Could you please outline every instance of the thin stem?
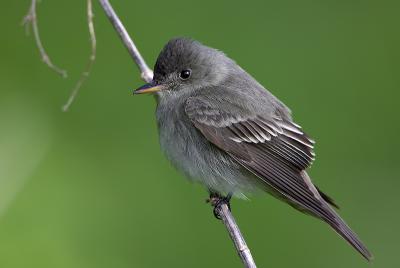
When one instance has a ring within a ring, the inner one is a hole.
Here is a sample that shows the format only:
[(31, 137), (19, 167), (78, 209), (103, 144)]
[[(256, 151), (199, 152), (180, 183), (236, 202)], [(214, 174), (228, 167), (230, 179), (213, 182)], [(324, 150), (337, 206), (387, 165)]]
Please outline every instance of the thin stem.
[(228, 206), (225, 202), (215, 202), (214, 200), (215, 208), (216, 212), (223, 222), (235, 246), (237, 252), (243, 263), (244, 267), (249, 268), (256, 268), (256, 265), (251, 253), (241, 232)]
[(110, 21), (119, 35), (126, 48), (127, 48), (129, 53), (141, 72), (141, 78), (146, 82), (151, 82), (153, 77), (153, 73), (151, 69), (150, 69), (141, 55), (133, 41), (130, 37), (127, 31), (121, 21), (118, 17), (108, 0), (99, 0), (99, 1)]
[(90, 38), (91, 44), (91, 53), (85, 69), (82, 73), (80, 78), (70, 94), (69, 98), (66, 103), (62, 108), (64, 112), (68, 111), (69, 108), (72, 103), (76, 97), (84, 82), (85, 82), (89, 75), (91, 71), (95, 61), (96, 57), (96, 38), (94, 25), (93, 20), (94, 16), (93, 11), (92, 0), (87, 0), (87, 18)]
[(37, 1), (35, 0), (31, 0), (31, 5), (26, 16), (24, 18), (22, 24), (26, 26), (26, 29), (28, 29), (29, 24), (32, 28), (34, 37), (35, 38), (35, 42), (38, 48), (43, 62), (51, 69), (60, 75), (65, 78), (67, 77), (67, 72), (53, 64), (50, 58), (46, 52), (42, 43), (40, 37), (37, 19), (36, 9)]

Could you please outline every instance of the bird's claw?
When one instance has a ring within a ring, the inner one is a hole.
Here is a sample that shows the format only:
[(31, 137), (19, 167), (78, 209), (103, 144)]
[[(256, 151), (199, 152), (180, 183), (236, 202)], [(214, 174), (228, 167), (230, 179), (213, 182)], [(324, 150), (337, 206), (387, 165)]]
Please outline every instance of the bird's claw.
[(213, 211), (214, 217), (220, 220), (221, 220), (220, 211), (221, 205), (225, 204), (227, 205), (229, 210), (231, 211), (231, 207), (230, 202), (232, 195), (232, 193), (230, 193), (225, 197), (215, 193), (211, 193), (209, 199), (207, 199), (207, 202), (212, 203), (210, 204), (214, 207)]

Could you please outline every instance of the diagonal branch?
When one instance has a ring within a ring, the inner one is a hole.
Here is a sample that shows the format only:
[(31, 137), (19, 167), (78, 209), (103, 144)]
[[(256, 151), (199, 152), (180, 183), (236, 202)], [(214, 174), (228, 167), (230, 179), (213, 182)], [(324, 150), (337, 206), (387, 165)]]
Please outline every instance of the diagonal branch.
[(96, 38), (94, 25), (93, 20), (94, 16), (93, 11), (92, 0), (87, 0), (87, 18), (90, 38), (91, 44), (91, 53), (85, 69), (82, 73), (80, 78), (70, 94), (69, 98), (65, 104), (62, 108), (64, 112), (68, 111), (69, 108), (72, 103), (75, 99), (81, 87), (88, 77), (91, 71), (95, 61), (96, 55)]
[(214, 210), (217, 215), (223, 222), (233, 242), (237, 252), (245, 268), (256, 268), (255, 262), (243, 236), (226, 202), (221, 202), (220, 198), (214, 200), (211, 200), (211, 204), (214, 206)]
[(41, 55), (42, 61), (51, 69), (60, 75), (64, 78), (68, 77), (67, 76), (67, 72), (53, 64), (50, 58), (46, 52), (41, 41), (37, 20), (36, 8), (37, 2), (36, 0), (31, 0), (31, 5), (26, 16), (25, 16), (23, 20), (22, 25), (25, 25), (28, 30), (28, 26), (31, 26), (35, 40), (37, 46)]
[(107, 16), (117, 32), (132, 58), (138, 67), (141, 73), (141, 78), (146, 82), (151, 82), (153, 77), (153, 73), (151, 69), (150, 69), (141, 55), (133, 41), (130, 37), (127, 31), (115, 12), (108, 0), (99, 0), (99, 1), (105, 12)]

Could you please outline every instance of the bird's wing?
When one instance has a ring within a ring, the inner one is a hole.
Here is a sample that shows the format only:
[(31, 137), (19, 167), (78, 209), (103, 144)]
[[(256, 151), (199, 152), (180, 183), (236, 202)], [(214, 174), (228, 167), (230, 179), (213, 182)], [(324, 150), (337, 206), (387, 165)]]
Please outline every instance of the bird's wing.
[(303, 177), (302, 172), (305, 168), (309, 167), (314, 159), (313, 146), (314, 142), (303, 132), (299, 126), (277, 115), (264, 117), (255, 113), (234, 113), (236, 107), (229, 108), (229, 104), (224, 102), (225, 109), (221, 109), (220, 103), (214, 103), (209, 99), (205, 99), (201, 97), (192, 97), (187, 100), (185, 112), (198, 130), (212, 143), (230, 155), (240, 164), (254, 174), (270, 187), (274, 189), (293, 204), (321, 218), (331, 219), (333, 215), (326, 210), (320, 196), (315, 188), (308, 179)]
[(371, 255), (364, 245), (346, 224), (325, 201), (311, 181), (304, 169), (310, 166), (314, 159), (313, 146), (314, 142), (302, 131), (300, 127), (287, 118), (277, 115), (269, 115), (265, 116), (246, 110), (239, 111), (238, 106), (227, 100), (214, 100), (204, 97), (191, 97), (186, 101), (185, 112), (196, 128), (203, 134), (206, 139), (230, 155), (241, 165), (255, 175), (264, 183), (286, 199), (295, 207), (322, 219), (330, 225), (344, 238), (367, 259), (371, 259)]

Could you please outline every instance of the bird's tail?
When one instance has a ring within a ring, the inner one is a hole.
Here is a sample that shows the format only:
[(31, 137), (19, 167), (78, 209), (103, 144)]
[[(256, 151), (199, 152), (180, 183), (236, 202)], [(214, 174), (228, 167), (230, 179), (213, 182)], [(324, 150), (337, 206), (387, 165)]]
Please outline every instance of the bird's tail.
[(367, 260), (370, 261), (373, 259), (373, 255), (370, 252), (357, 236), (337, 213), (332, 209), (330, 209), (331, 211), (335, 216), (335, 221), (333, 221), (327, 220), (326, 222), (341, 236)]
[(307, 184), (309, 188), (314, 194), (321, 202), (322, 207), (326, 214), (322, 215), (316, 215), (312, 213), (311, 214), (323, 220), (327, 223), (342, 237), (367, 260), (370, 261), (374, 258), (366, 247), (361, 241), (358, 237), (338, 214), (330, 205), (338, 208), (337, 204), (327, 195), (322, 192), (312, 184), (311, 180), (307, 173), (304, 170), (301, 174), (304, 180)]

